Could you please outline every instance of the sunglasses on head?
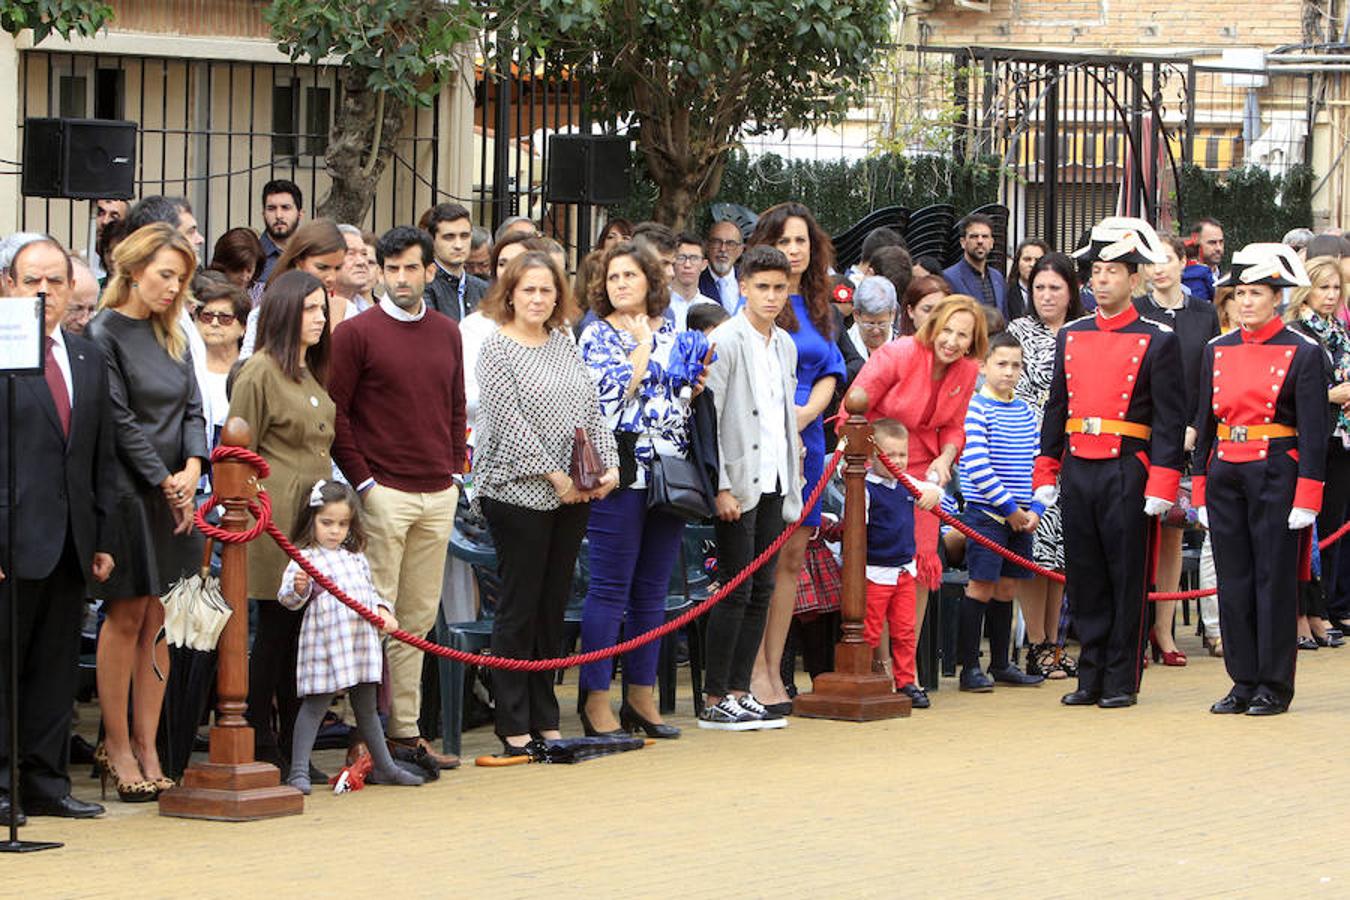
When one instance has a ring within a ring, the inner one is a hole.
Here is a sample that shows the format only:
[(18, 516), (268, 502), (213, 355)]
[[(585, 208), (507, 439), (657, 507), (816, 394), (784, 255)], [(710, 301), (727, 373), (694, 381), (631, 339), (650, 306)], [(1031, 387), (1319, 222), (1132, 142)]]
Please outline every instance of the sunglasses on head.
[(220, 325), (225, 326), (233, 324), (237, 321), (237, 317), (233, 313), (225, 312), (219, 312), (202, 310), (197, 313), (197, 320), (209, 324), (213, 322)]

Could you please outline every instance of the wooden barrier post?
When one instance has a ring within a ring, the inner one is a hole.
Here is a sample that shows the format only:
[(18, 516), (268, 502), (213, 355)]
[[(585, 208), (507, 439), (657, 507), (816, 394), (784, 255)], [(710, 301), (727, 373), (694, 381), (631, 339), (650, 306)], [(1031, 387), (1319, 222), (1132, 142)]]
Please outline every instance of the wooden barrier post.
[[(188, 766), (180, 785), (159, 795), (160, 815), (232, 821), (246, 821), (303, 813), (303, 798), (299, 791), (281, 783), (279, 770), (269, 763), (254, 761), (254, 732), (244, 717), (248, 687), (248, 568), (246, 543), (221, 543), (221, 590), (233, 612), (218, 642), (217, 716), (210, 730), (209, 761)], [(212, 476), (216, 493), (225, 508), (222, 525), (227, 531), (242, 532), (253, 526), (247, 504), (258, 495), (258, 479), (250, 463), (225, 459), (214, 466)], [(252, 444), (252, 431), (243, 418), (228, 419), (221, 438), (224, 445), (246, 447)], [(265, 534), (257, 540), (272, 540)]]
[(872, 670), (873, 651), (863, 638), (863, 621), (866, 609), (866, 564), (867, 538), (865, 509), (867, 461), (873, 449), (872, 427), (864, 416), (868, 405), (866, 393), (859, 388), (848, 392), (844, 405), (850, 417), (838, 434), (847, 442), (844, 458), (845, 501), (842, 576), (843, 583), (841, 640), (835, 646), (835, 670), (815, 677), (812, 692), (797, 695), (794, 702), (794, 715), (855, 721), (870, 721), (911, 715), (911, 701), (906, 695), (895, 693), (890, 677)]

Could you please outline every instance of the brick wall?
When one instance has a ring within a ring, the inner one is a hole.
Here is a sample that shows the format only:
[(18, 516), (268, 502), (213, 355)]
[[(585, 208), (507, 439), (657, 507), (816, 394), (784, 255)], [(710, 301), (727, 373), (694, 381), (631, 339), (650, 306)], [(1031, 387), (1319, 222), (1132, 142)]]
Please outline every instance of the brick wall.
[(943, 46), (978, 45), (1033, 47), (1041, 45), (1088, 51), (1176, 50), (1254, 46), (1268, 48), (1302, 41), (1305, 0), (1089, 0), (992, 0), (989, 13), (960, 9), (950, 0), (936, 0), (936, 8), (929, 12), (910, 12), (906, 38)]

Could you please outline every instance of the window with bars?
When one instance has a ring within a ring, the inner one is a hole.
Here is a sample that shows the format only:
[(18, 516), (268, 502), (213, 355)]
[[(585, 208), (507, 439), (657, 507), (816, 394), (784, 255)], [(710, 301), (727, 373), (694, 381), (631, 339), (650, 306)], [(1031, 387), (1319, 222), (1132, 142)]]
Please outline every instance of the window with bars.
[(326, 153), (332, 121), (332, 88), (325, 86), (301, 85), (298, 78), (275, 84), (272, 90), (272, 144), (274, 157), (321, 157)]

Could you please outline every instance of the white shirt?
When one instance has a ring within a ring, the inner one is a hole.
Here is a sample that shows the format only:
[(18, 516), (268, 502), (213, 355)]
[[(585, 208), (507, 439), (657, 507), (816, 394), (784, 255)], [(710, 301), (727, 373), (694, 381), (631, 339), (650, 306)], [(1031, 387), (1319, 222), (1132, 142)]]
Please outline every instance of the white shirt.
[(675, 326), (677, 331), (687, 330), (687, 317), (688, 309), (697, 302), (716, 302), (697, 292), (693, 298), (687, 299), (681, 295), (672, 287), (670, 291), (670, 309), (674, 317)]
[(756, 339), (750, 342), (755, 369), (754, 385), (760, 432), (760, 459), (759, 482), (761, 493), (779, 493), (790, 481), (787, 469), (788, 437), (781, 412), (785, 409), (784, 374), (774, 341), (786, 339), (776, 330), (768, 341), (756, 332)]
[(477, 376), (477, 365), (483, 343), (498, 329), (497, 323), (479, 311), (475, 311), (459, 322), (462, 341), (462, 353), (466, 407), (466, 424), (469, 431), (469, 445), (473, 444), (476, 438), (474, 427), (479, 406), (479, 386)]
[(68, 398), (72, 411), (74, 406), (73, 379), (68, 350), (65, 343), (63, 331), (59, 325), (50, 336), (53, 341), (52, 351), (55, 362), (62, 374), (65, 384)]
[[(917, 559), (913, 559), (903, 567), (869, 565), (865, 567), (865, 577), (870, 582), (885, 585), (897, 585), (901, 573), (906, 573), (913, 577), (917, 577)], [(888, 486), (894, 485), (897, 481), (888, 475), (881, 475), (870, 469), (865, 477), (867, 481)], [(905, 474), (906, 481), (917, 486), (922, 490), (937, 488), (937, 485), (924, 481), (920, 482)], [(864, 491), (865, 509), (870, 517), (870, 493)]]
[(861, 332), (861, 325), (856, 321), (849, 329), (847, 333), (852, 344), (864, 361), (870, 359), (870, 351), (866, 345)]
[(379, 302), (379, 308), (396, 320), (407, 322), (419, 321), (425, 316), (427, 309), (426, 303), (422, 302), (417, 313), (413, 314), (406, 311), (393, 302), (388, 296)]
[(720, 303), (728, 313), (734, 315), (738, 310), (741, 298), (738, 280), (734, 268), (723, 276), (718, 276), (714, 272), (714, 281), (718, 289)]

